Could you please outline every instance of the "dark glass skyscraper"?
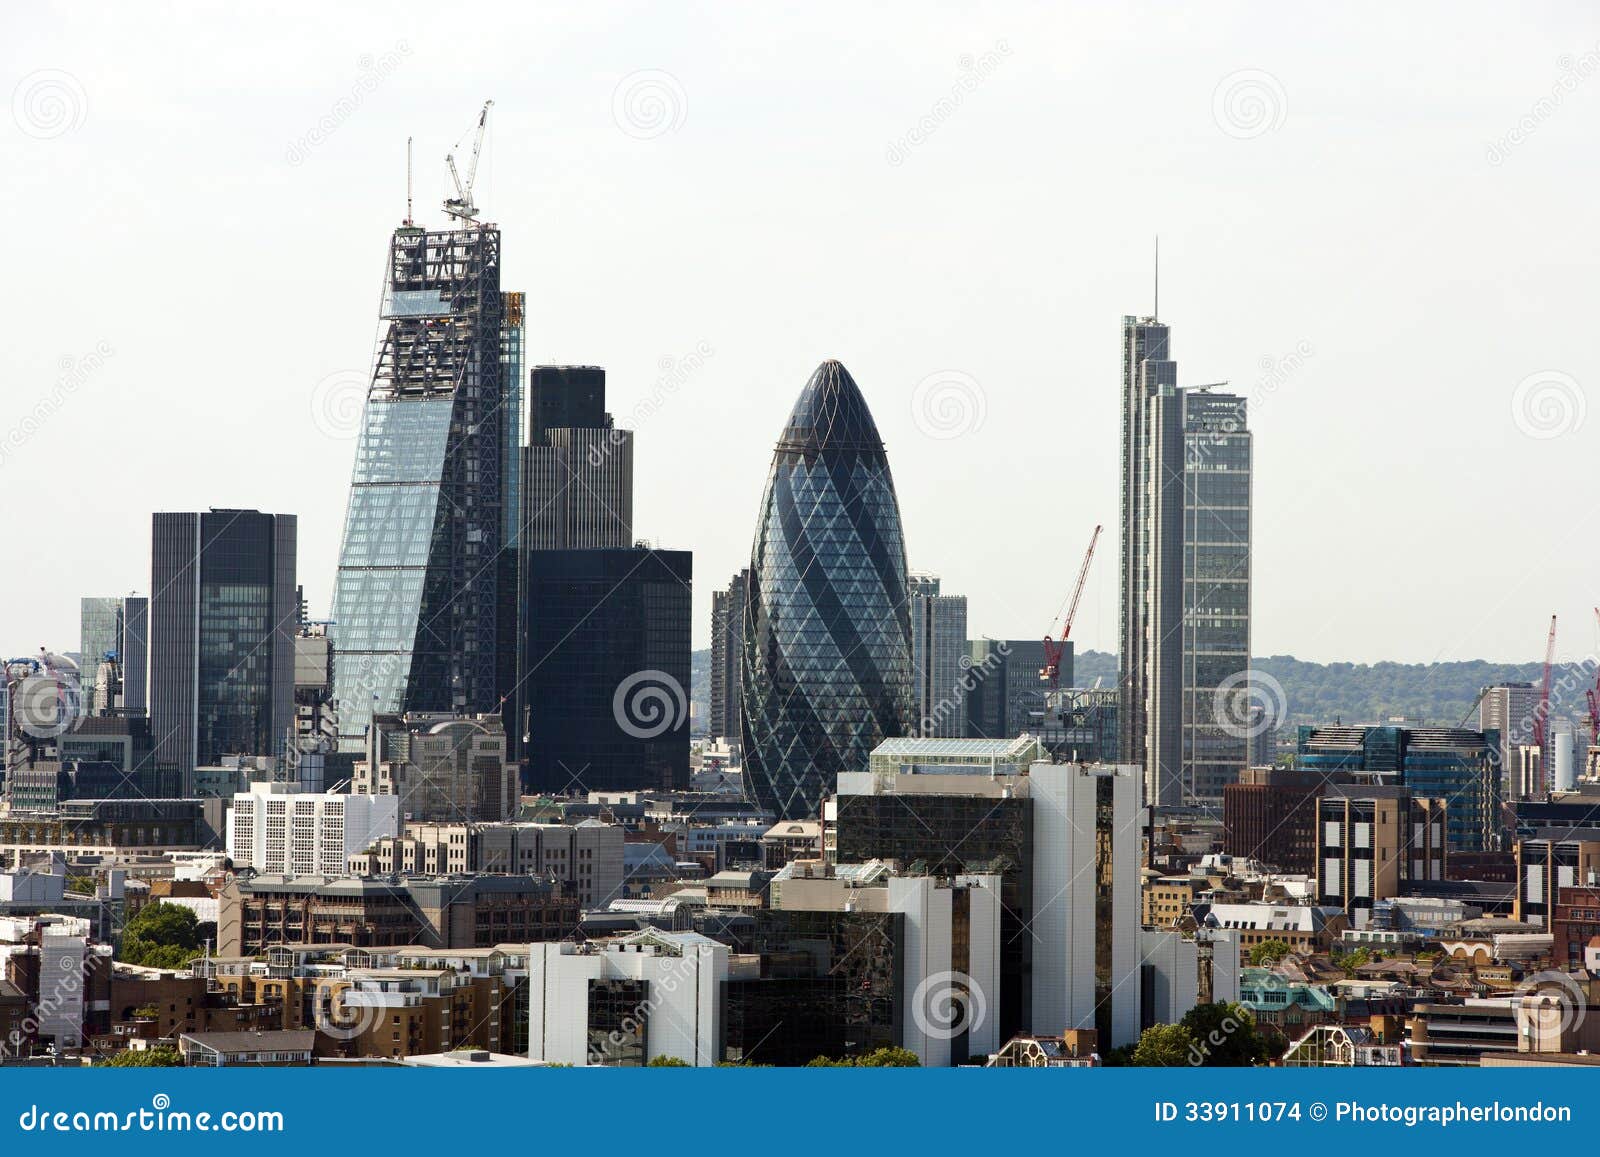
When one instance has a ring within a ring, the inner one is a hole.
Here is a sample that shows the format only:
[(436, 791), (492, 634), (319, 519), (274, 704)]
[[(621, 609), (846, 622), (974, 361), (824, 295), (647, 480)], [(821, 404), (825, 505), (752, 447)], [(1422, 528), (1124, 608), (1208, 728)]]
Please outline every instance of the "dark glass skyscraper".
[(359, 440), (333, 603), (334, 679), (341, 751), (361, 751), (372, 714), (410, 712), (488, 713), (498, 711), (514, 666), (500, 652), (514, 644), (515, 632), (500, 620), (511, 606), (500, 586), (516, 583), (516, 568), (504, 559), (517, 493), (520, 392), (513, 376), (521, 357), (521, 316), (520, 300), (500, 290), (500, 232), (488, 225), (433, 232), (407, 223), (396, 229), (391, 241), (382, 310), (384, 322)]
[(526, 757), (532, 789), (563, 795), (593, 790), (686, 789), (689, 781), (689, 698), (692, 608), (692, 554), (638, 547), (622, 549), (533, 550), (527, 553), (526, 650), (523, 657), (525, 699), (528, 705)]
[(810, 377), (777, 444), (756, 530), (744, 621), (742, 659), (744, 768), (759, 801), (785, 819), (813, 816), (841, 770), (866, 770), (871, 751), (885, 738), (912, 734), (911, 623), (908, 603), (906, 554), (896, 494), (882, 441), (859, 388), (839, 361), (826, 361)]
[(206, 513), (156, 513), (153, 517), (149, 697), (157, 760), (174, 768), (186, 786), (196, 765), (216, 764), (224, 754), (272, 755), (281, 751), (293, 726), (293, 639), (297, 628), (296, 567), (297, 518), (248, 510), (212, 510)]

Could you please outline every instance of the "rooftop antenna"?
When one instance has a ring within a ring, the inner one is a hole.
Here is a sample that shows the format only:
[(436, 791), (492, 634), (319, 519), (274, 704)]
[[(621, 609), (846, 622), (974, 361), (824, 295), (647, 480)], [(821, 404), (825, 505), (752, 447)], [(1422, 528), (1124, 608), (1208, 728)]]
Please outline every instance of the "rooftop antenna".
[(1155, 236), (1154, 269), (1154, 310), (1153, 317), (1159, 321), (1159, 235)]
[(413, 138), (408, 135), (407, 148), (407, 210), (404, 222), (405, 226), (412, 226), (413, 220)]

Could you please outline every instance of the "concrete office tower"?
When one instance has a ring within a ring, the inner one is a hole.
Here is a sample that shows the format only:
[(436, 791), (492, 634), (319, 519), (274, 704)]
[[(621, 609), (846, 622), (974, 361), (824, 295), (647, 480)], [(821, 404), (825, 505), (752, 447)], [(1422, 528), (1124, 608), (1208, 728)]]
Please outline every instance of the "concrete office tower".
[(899, 508), (883, 443), (859, 387), (839, 361), (826, 361), (811, 375), (777, 444), (763, 499), (752, 554), (749, 593), (742, 637), (744, 770), (759, 802), (783, 819), (813, 818), (840, 771), (866, 768), (871, 751), (886, 738), (912, 734), (911, 623), (908, 601), (906, 555)]
[(348, 860), (381, 839), (398, 835), (400, 798), (393, 796), (297, 792), (289, 784), (253, 783), (248, 791), (233, 795), (227, 831), (228, 854), (236, 869), (251, 868), (259, 872), (340, 877), (348, 875)]
[(1530, 682), (1515, 682), (1494, 685), (1485, 689), (1479, 704), (1478, 731), (1496, 730), (1499, 736), (1497, 751), (1505, 795), (1509, 801), (1524, 798), (1520, 785), (1518, 748), (1534, 745), (1536, 734), (1536, 714), (1539, 698), (1539, 690)]
[(1243, 398), (1204, 389), (1180, 389), (1170, 349), (1170, 329), (1153, 318), (1122, 318), (1122, 435), (1119, 702), (1119, 747), (1123, 758), (1143, 764), (1149, 801), (1153, 806), (1219, 808), (1222, 790), (1248, 764), (1250, 732), (1258, 723), (1252, 702), (1249, 667), (1250, 495), (1251, 442)]
[(633, 432), (615, 428), (611, 415), (605, 412), (605, 371), (598, 367), (568, 366), (538, 366), (531, 373), (532, 424), (529, 443), (524, 451), (523, 546), (529, 550), (584, 549), (628, 547), (633, 544)]
[[(81, 599), (80, 667), (82, 706), (85, 715), (105, 714), (118, 709), (133, 715), (147, 712), (148, 622), (149, 600), (141, 596), (87, 597)], [(97, 665), (108, 656), (114, 656), (121, 681), (121, 703), (101, 703), (96, 692)]]
[(411, 713), (402, 716), (376, 715), (369, 733), (366, 758), (355, 763), (352, 794), (399, 796), (399, 819), (408, 822), (501, 822), (513, 816), (520, 802), (517, 767), (507, 759), (504, 729), (498, 713), (464, 716)]
[(740, 743), (741, 727), (740, 643), (749, 572), (748, 567), (733, 577), (726, 589), (712, 592), (711, 663), (709, 696), (710, 700), (706, 734), (710, 737), (723, 739), (735, 744)]
[(150, 619), (150, 715), (158, 762), (172, 766), (187, 791), (196, 765), (217, 765), (225, 754), (277, 755), (293, 726), (294, 635), (297, 621), (295, 580), (297, 524), (296, 516), (215, 508), (207, 513), (158, 513), (154, 514)]
[(912, 661), (917, 733), (929, 737), (962, 737), (966, 731), (966, 676), (971, 660), (967, 652), (967, 601), (965, 596), (942, 595), (938, 576), (912, 575), (909, 584), (912, 618)]
[(1145, 823), (1140, 769), (1134, 765), (1040, 764), (1029, 769), (1033, 815), (1033, 950), (1031, 1018), (1036, 1031), (1096, 1028), (1101, 1051), (1135, 1042), (1140, 1034), (1140, 844)]
[(333, 601), (334, 687), (341, 751), (360, 752), (373, 713), (421, 712), (480, 713), (499, 710), (511, 666), (500, 651), (514, 644), (514, 628), (500, 620), (509, 595), (500, 588), (516, 571), (505, 559), (507, 507), (517, 493), (519, 457), (511, 453), (520, 400), (505, 361), (519, 345), (505, 332), (508, 305), (500, 287), (500, 232), (488, 224), (435, 232), (407, 223), (396, 229), (390, 242), (381, 315), (384, 322), (359, 438)]

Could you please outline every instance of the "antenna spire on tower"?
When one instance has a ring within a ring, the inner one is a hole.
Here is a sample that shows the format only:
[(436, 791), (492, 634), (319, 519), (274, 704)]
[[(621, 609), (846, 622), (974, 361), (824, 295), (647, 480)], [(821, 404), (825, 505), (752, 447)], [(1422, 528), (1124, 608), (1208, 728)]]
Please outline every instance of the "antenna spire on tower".
[(1153, 317), (1159, 321), (1159, 235), (1155, 235), (1154, 265), (1154, 292)]
[(413, 225), (413, 138), (408, 135), (407, 148), (407, 209), (404, 224), (408, 226)]

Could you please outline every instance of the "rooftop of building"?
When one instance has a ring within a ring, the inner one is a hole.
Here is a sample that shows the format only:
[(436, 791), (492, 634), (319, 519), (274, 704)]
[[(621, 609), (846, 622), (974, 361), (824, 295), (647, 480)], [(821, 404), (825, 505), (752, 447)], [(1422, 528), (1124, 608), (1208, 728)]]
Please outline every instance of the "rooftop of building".
[(968, 738), (902, 737), (885, 739), (871, 754), (875, 760), (879, 757), (898, 758), (910, 761), (940, 757), (955, 760), (1018, 762), (1030, 760), (1042, 749), (1039, 740), (1031, 735), (1024, 734), (1014, 738), (998, 739)]
[(311, 1052), (315, 1042), (315, 1030), (275, 1030), (183, 1033), (180, 1038), (208, 1050), (228, 1054), (268, 1051), (277, 1052)]

